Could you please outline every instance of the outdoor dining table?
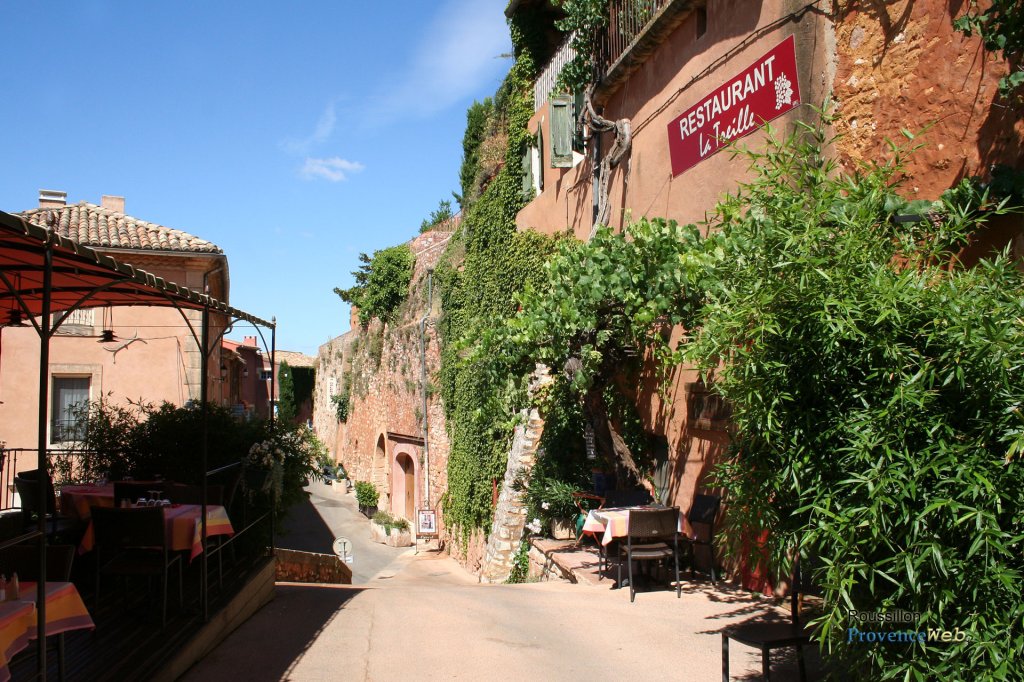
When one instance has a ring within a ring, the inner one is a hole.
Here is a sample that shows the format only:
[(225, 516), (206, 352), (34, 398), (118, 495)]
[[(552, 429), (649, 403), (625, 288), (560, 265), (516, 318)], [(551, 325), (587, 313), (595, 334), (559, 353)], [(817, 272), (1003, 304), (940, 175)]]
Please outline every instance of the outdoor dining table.
[[(19, 599), (0, 602), (0, 682), (5, 682), (10, 679), (9, 662), (14, 655), (26, 648), (31, 640), (37, 639), (36, 583), (28, 581), (21, 583)], [(45, 629), (47, 637), (81, 629), (93, 629), (95, 625), (74, 584), (69, 582), (46, 582), (46, 618)]]
[(114, 486), (112, 482), (107, 484), (94, 484), (64, 485), (60, 491), (60, 501), (61, 511), (63, 515), (85, 521), (89, 519), (91, 507), (96, 506), (113, 508), (114, 504)]
[[(614, 508), (604, 508), (589, 511), (582, 529), (583, 533), (592, 533), (595, 537), (600, 536), (601, 546), (608, 546), (615, 538), (625, 538), (628, 534), (629, 513), (634, 510), (644, 510), (663, 509), (664, 507), (645, 506)], [(682, 532), (682, 517), (680, 513), (677, 531)]]
[[(178, 551), (189, 551), (190, 562), (202, 553), (202, 525), (199, 521), (201, 513), (201, 505), (191, 504), (174, 504), (164, 507), (165, 527), (169, 548)], [(227, 536), (234, 536), (234, 531), (226, 510), (222, 505), (207, 505), (207, 537), (222, 535)], [(90, 520), (79, 545), (79, 553), (83, 554), (92, 550), (95, 544), (94, 531)], [(93, 506), (104, 506), (113, 507), (112, 495), (108, 505), (97, 496), (100, 503)], [(88, 498), (93, 496), (86, 495), (82, 498)]]

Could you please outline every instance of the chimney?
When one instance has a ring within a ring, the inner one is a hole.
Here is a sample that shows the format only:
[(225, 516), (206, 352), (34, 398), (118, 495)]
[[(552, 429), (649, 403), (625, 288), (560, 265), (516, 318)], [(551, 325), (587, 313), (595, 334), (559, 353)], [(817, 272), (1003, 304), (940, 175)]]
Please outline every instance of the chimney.
[(123, 214), (125, 210), (125, 198), (122, 196), (106, 195), (102, 195), (101, 200), (101, 204), (102, 208), (111, 210)]
[(259, 347), (255, 336), (244, 336), (242, 345), (249, 347), (257, 348)]
[(60, 208), (66, 206), (66, 201), (67, 193), (62, 191), (39, 189), (39, 208)]

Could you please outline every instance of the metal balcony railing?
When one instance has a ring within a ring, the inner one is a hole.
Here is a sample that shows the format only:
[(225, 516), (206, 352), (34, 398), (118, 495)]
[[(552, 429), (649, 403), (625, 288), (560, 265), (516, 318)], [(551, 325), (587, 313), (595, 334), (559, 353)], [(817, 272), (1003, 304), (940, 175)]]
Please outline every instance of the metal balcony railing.
[(535, 111), (536, 113), (549, 98), (557, 83), (558, 78), (564, 66), (575, 57), (575, 52), (570, 45), (572, 36), (566, 36), (565, 40), (553, 56), (536, 81), (534, 87)]
[(608, 25), (599, 40), (599, 60), (602, 70), (606, 70), (618, 60), (630, 47), (636, 39), (666, 5), (670, 4), (673, 0), (610, 0)]

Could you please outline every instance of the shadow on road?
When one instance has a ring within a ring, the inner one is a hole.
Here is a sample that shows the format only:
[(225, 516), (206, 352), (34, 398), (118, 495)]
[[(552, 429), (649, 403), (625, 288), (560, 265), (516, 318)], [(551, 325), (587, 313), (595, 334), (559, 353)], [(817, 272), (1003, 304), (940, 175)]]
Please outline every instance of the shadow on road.
[(293, 505), (288, 511), (282, 525), (282, 532), (277, 544), (280, 548), (309, 552), (329, 554), (333, 553), (332, 544), (334, 539), (334, 535), (311, 500), (311, 496), (307, 493), (305, 499)]
[(348, 602), (363, 590), (359, 588), (288, 584), (277, 586), (275, 599), (261, 610), (261, 617), (251, 619), (241, 626), (238, 631), (188, 672), (181, 680), (196, 682), (206, 680), (245, 679), (290, 680), (290, 671)]

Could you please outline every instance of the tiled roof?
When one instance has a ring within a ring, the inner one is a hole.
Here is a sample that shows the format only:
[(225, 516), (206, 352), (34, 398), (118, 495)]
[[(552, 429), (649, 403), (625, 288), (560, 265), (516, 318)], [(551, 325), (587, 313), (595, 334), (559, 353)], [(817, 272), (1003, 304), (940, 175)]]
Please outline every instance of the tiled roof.
[(278, 364), (282, 362), (287, 362), (290, 367), (315, 367), (317, 362), (317, 358), (293, 351), (286, 351), (278, 349), (275, 353), (275, 359)]
[(94, 248), (111, 248), (200, 253), (223, 253), (219, 246), (182, 231), (138, 219), (100, 206), (83, 201), (76, 204), (55, 208), (37, 208), (18, 214), (29, 222), (56, 230), (59, 235)]

